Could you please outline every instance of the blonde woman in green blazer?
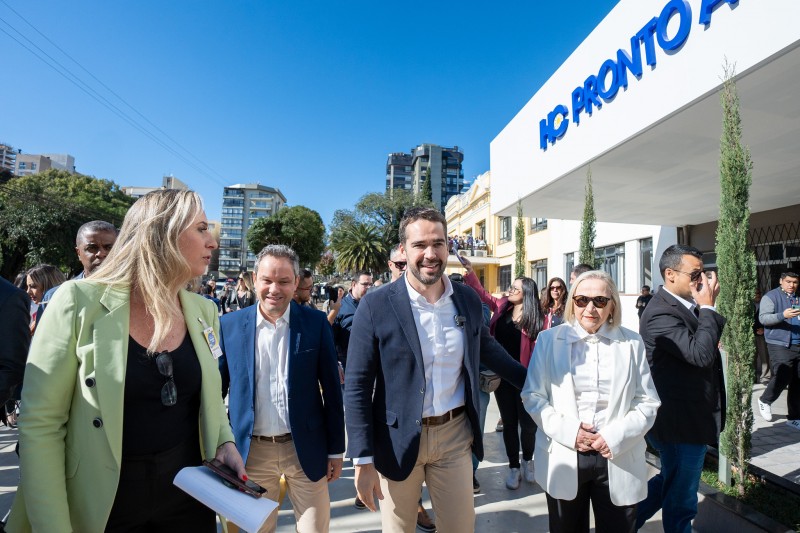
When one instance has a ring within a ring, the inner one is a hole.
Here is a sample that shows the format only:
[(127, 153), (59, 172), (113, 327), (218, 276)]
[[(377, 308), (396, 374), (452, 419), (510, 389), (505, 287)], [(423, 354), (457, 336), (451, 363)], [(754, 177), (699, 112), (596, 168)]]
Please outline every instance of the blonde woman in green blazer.
[[(184, 515), (169, 516), (173, 509), (162, 509), (149, 517), (155, 506), (142, 505), (138, 485), (127, 485), (130, 473), (147, 461), (158, 461), (172, 450), (131, 458), (124, 451), (133, 444), (148, 445), (150, 441), (178, 442), (195, 460), (219, 458), (246, 479), (221, 398), (218, 366), (203, 330), (210, 327), (214, 337), (220, 328), (214, 303), (182, 289), (189, 280), (204, 273), (216, 244), (209, 231), (199, 196), (189, 191), (159, 190), (140, 198), (128, 212), (112, 252), (90, 280), (66, 282), (53, 297), (33, 342), (26, 368), (20, 429), (21, 480), (6, 531), (99, 532), (111, 529), (108, 517), (123, 517), (120, 526), (156, 530), (179, 521), (171, 530), (180, 531)], [(131, 438), (125, 431), (125, 413), (132, 415), (141, 407), (132, 400), (143, 392), (161, 403), (144, 416), (169, 416), (177, 412), (196, 413), (199, 429), (185, 436), (168, 431), (141, 432)], [(167, 368), (161, 363), (136, 367), (128, 348), (138, 346), (139, 358), (156, 359), (165, 352), (176, 360)], [(155, 503), (185, 497), (165, 479), (154, 498)], [(132, 382), (142, 368), (159, 380), (154, 388), (147, 382)], [(179, 368), (192, 369), (191, 402), (180, 395), (189, 395), (186, 376), (178, 373)], [(216, 531), (214, 517), (203, 521), (203, 530)], [(175, 512), (195, 503), (189, 500), (175, 507)], [(188, 512), (188, 521), (207, 511)]]

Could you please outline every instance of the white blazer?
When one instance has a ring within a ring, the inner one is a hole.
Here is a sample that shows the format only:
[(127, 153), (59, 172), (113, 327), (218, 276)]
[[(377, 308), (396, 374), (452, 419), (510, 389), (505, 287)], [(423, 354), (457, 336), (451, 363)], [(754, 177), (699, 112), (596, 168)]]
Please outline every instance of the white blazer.
[[(521, 394), (523, 404), (538, 426), (535, 450), (535, 480), (552, 498), (570, 500), (577, 496), (578, 484), (576, 438), (581, 422), (579, 416), (571, 370), (571, 356), (572, 344), (581, 338), (576, 324), (564, 324), (539, 333), (528, 371), (526, 382)], [(600, 333), (611, 341), (611, 349), (613, 354), (611, 387), (606, 424), (599, 432), (608, 444), (612, 457), (607, 461), (611, 502), (618, 506), (636, 504), (647, 496), (647, 470), (644, 436), (654, 423), (660, 401), (651, 377), (643, 341), (637, 333), (622, 327), (609, 328), (607, 324)]]

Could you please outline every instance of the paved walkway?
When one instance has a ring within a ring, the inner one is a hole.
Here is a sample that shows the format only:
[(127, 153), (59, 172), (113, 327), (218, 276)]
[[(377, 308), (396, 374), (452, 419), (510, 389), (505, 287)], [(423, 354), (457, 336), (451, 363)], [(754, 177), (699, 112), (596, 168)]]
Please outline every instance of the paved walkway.
[[(546, 502), (544, 494), (538, 486), (525, 483), (516, 491), (508, 491), (503, 484), (507, 468), (501, 434), (494, 432), (494, 425), (498, 418), (496, 403), (492, 400), (488, 411), (485, 437), (486, 457), (479, 467), (478, 476), (482, 489), (475, 497), (476, 521), (476, 533), (544, 532), (548, 530)], [(758, 384), (754, 389), (755, 424), (753, 438), (753, 463), (757, 466), (800, 484), (800, 432), (785, 425), (786, 393), (773, 405), (774, 421), (768, 424), (758, 414), (756, 400), (764, 387)], [(366, 532), (371, 533), (381, 531), (379, 514), (355, 509), (352, 504), (355, 494), (352, 465), (347, 460), (342, 479), (331, 485), (332, 512), (331, 531), (341, 533)], [(18, 479), (18, 461), (13, 449), (17, 439), (16, 431), (3, 426), (0, 430), (0, 512), (4, 516), (12, 503)], [(278, 533), (294, 532), (294, 518), (288, 498), (280, 510)], [(662, 531), (659, 513), (640, 531), (649, 532)], [(426, 509), (431, 509), (427, 491), (423, 491)]]

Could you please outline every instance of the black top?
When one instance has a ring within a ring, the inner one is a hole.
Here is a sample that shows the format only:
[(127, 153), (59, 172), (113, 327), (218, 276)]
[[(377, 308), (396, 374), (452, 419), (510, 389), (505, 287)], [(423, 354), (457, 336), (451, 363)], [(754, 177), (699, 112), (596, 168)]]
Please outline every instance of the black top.
[(517, 361), (520, 361), (520, 356), (521, 338), (522, 332), (513, 322), (511, 309), (514, 307), (509, 307), (509, 311), (504, 314), (497, 322), (495, 328), (495, 338), (508, 353), (513, 358)]
[(139, 345), (133, 338), (129, 338), (128, 354), (125, 381), (122, 448), (124, 457), (133, 457), (167, 451), (184, 442), (199, 442), (199, 414), (202, 371), (188, 332), (181, 345), (172, 352), (174, 380), (177, 392), (177, 403), (172, 406), (163, 406), (161, 399), (161, 390), (167, 380), (158, 370), (154, 356), (148, 356), (145, 348)]

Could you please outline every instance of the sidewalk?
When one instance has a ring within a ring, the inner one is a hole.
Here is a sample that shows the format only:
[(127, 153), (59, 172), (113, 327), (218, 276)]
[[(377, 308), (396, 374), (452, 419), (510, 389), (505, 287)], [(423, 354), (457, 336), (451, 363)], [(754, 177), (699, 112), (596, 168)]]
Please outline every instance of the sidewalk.
[(778, 399), (772, 404), (773, 422), (767, 422), (760, 416), (757, 400), (764, 393), (765, 384), (758, 384), (753, 387), (752, 407), (754, 415), (754, 423), (752, 437), (751, 464), (785, 479), (800, 486), (800, 431), (787, 425), (787, 391), (784, 391)]

